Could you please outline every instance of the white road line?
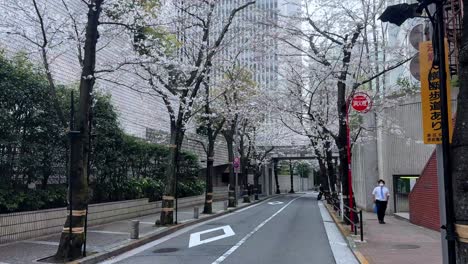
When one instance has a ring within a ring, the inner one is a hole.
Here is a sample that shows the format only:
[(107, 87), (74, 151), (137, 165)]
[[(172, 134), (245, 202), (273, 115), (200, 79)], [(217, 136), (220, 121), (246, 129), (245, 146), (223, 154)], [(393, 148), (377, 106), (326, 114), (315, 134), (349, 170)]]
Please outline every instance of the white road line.
[(329, 242), (330, 246), (336, 262), (336, 264), (359, 264), (359, 263), (346, 242), (339, 230), (321, 201), (319, 203), (319, 207), (323, 222)]
[(93, 230), (88, 230), (87, 232), (94, 233), (109, 234), (124, 235), (128, 235), (131, 233), (127, 232), (121, 232), (109, 231)]
[(206, 224), (212, 222), (231, 216), (241, 212), (255, 207), (264, 203), (269, 200), (266, 200), (251, 206), (232, 212), (233, 213), (223, 215), (203, 222), (198, 223), (175, 232), (160, 239), (154, 241), (115, 257), (105, 261), (101, 262), (101, 264), (111, 264), (116, 263), (123, 260), (131, 257), (158, 245), (169, 240), (185, 233), (196, 228)]
[(245, 236), (236, 244), (227, 251), (221, 256), (213, 262), (211, 263), (214, 264), (218, 264), (222, 262), (230, 255), (236, 250), (244, 243), (255, 233), (271, 220), (277, 215), (281, 212), (293, 202), (298, 199), (302, 197), (303, 196), (299, 196), (289, 202), (281, 208), (271, 216), (258, 225), (257, 227)]

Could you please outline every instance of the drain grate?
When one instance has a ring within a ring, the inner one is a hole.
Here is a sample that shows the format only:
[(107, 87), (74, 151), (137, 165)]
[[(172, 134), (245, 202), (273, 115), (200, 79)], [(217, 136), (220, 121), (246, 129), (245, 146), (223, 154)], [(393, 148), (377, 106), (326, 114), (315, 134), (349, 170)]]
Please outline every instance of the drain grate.
[(168, 253), (175, 252), (179, 250), (178, 248), (159, 248), (161, 249), (157, 249), (152, 252), (154, 253)]
[(417, 249), (421, 247), (417, 245), (407, 244), (397, 244), (392, 246), (393, 249)]

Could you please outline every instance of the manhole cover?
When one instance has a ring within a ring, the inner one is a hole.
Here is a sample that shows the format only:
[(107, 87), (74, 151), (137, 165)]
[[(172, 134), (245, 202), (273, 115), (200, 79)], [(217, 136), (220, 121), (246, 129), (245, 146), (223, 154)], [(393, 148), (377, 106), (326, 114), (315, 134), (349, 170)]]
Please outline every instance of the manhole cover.
[(395, 249), (417, 249), (421, 247), (417, 245), (405, 244), (396, 244), (398, 245), (393, 245), (392, 248)]
[(174, 252), (180, 250), (177, 248), (162, 248), (160, 249), (154, 250), (153, 253), (167, 253)]

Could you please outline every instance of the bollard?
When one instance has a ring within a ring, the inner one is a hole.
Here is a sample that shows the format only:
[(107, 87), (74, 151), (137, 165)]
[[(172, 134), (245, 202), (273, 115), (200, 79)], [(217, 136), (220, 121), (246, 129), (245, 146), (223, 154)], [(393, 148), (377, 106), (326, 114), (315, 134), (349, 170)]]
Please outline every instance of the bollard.
[(362, 243), (364, 241), (363, 236), (363, 221), (362, 210), (359, 211), (360, 221), (360, 237)]
[(130, 239), (138, 239), (139, 237), (139, 221), (137, 220), (132, 220), (130, 223)]
[(199, 217), (199, 207), (194, 207), (194, 219), (198, 219)]
[(229, 190), (228, 195), (229, 203), (229, 207), (236, 207), (235, 195), (235, 191), (233, 190)]
[(227, 210), (228, 208), (228, 201), (224, 201), (224, 210)]
[(243, 194), (243, 203), (250, 203), (251, 201), (250, 202), (250, 197), (247, 189), (244, 189)]

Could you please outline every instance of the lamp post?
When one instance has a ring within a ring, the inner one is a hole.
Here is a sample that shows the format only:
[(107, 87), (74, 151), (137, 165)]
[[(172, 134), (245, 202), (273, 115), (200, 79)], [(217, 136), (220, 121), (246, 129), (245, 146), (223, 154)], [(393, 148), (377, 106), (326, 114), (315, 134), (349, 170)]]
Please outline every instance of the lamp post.
[(432, 40), (434, 49), (434, 65), (438, 66), (439, 82), (439, 88), (441, 103), (441, 110), (442, 148), (445, 198), (445, 206), (446, 222), (441, 228), (446, 230), (446, 234), (448, 257), (448, 264), (456, 264), (456, 258), (455, 239), (456, 241), (455, 225), (452, 177), (449, 126), (450, 118), (448, 108), (448, 97), (446, 83), (447, 79), (445, 55), (445, 44), (443, 0), (419, 0), (419, 4), (401, 4), (390, 6), (385, 10), (380, 18), (384, 22), (388, 22), (393, 23), (399, 26), (407, 19), (417, 17), (421, 15), (423, 10), (428, 11), (429, 4), (435, 4), (436, 10), (435, 23), (431, 17), (434, 29), (434, 36)]

